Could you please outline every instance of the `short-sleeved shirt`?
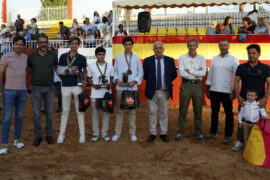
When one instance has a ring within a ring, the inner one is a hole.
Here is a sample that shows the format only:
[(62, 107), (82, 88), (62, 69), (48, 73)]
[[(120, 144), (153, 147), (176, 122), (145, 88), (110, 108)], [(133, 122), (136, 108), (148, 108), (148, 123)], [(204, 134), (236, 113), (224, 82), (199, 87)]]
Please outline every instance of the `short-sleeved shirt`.
[[(91, 64), (90, 63), (88, 70), (87, 76), (92, 78), (94, 84), (103, 84), (100, 82), (101, 78), (100, 80), (101, 73), (100, 73), (96, 64), (96, 62)], [(103, 98), (106, 92), (108, 92), (109, 91), (105, 88), (96, 89), (92, 87), (91, 88), (91, 98)], [(113, 77), (114, 73), (114, 72), (113, 68), (111, 64), (107, 63), (107, 68), (106, 72), (105, 77), (108, 81), (108, 85), (110, 82), (110, 78)], [(105, 70), (106, 64), (105, 62), (103, 65), (100, 65), (99, 63), (99, 67), (103, 75)]]
[[(86, 57), (78, 53), (73, 57), (71, 58), (69, 55), (69, 53), (65, 53), (61, 55), (59, 61), (59, 66), (68, 66), (67, 60), (69, 56), (69, 63), (71, 63), (74, 57), (75, 58), (76, 58), (72, 66), (76, 66), (78, 67), (78, 71), (82, 72), (84, 70), (82, 69), (87, 67), (87, 62)], [(62, 86), (77, 86), (78, 82), (78, 76), (76, 74), (72, 74), (70, 75), (64, 75), (60, 78), (62, 78)]]
[(6, 70), (6, 76), (5, 89), (22, 90), (26, 90), (26, 75), (27, 59), (27, 55), (23, 54), (17, 55), (13, 52), (6, 54), (2, 57), (0, 64), (0, 65), (5, 66)]
[(265, 93), (265, 86), (266, 78), (269, 77), (270, 77), (270, 68), (268, 65), (264, 64), (259, 61), (257, 65), (255, 67), (251, 67), (249, 63), (249, 62), (239, 65), (236, 71), (236, 76), (239, 76), (241, 79), (241, 83), (242, 81), (240, 96), (246, 99), (246, 93), (248, 89), (252, 89), (257, 91), (258, 95), (258, 99), (260, 99), (264, 97)]
[(33, 52), (28, 55), (27, 63), (27, 67), (31, 67), (32, 69), (32, 85), (37, 86), (45, 86), (43, 87), (53, 86), (54, 84), (54, 73), (55, 67), (58, 63), (58, 59), (56, 53), (50, 50), (48, 50), (48, 52), (43, 56), (41, 56), (38, 52), (38, 51)]

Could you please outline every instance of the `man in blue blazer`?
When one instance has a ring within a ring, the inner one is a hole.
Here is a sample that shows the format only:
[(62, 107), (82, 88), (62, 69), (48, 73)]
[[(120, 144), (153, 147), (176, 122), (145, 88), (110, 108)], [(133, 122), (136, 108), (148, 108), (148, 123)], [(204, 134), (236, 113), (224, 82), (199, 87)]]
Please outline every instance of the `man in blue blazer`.
[(169, 97), (173, 98), (173, 86), (172, 82), (177, 76), (176, 68), (175, 66), (174, 59), (170, 57), (163, 55), (164, 49), (163, 43), (159, 41), (156, 41), (153, 46), (153, 48), (155, 55), (149, 57), (145, 59), (143, 64), (144, 74), (144, 79), (146, 80), (145, 95), (147, 97), (148, 103), (149, 113), (150, 135), (147, 142), (153, 142), (156, 136), (157, 112), (159, 108), (160, 114), (160, 128), (161, 126), (160, 135), (161, 141), (168, 142), (167, 136), (166, 136), (168, 125), (168, 111)]

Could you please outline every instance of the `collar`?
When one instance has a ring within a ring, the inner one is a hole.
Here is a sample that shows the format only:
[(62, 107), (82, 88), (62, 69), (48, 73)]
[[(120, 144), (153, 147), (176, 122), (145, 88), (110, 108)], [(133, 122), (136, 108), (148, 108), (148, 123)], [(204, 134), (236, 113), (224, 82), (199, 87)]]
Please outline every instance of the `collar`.
[[(67, 52), (67, 53), (70, 58), (71, 56), (70, 55), (70, 51)], [(77, 53), (72, 57), (77, 57), (78, 53), (78, 50)]]
[(261, 63), (258, 59), (258, 64), (253, 67), (250, 65), (249, 60), (247, 63), (248, 67), (253, 68), (254, 68), (258, 67)]
[(196, 53), (195, 57), (191, 57), (188, 52), (187, 55), (187, 56), (193, 59), (197, 57), (198, 57), (198, 53)]
[(164, 55), (159, 59), (155, 56), (154, 55), (155, 59), (155, 60), (159, 60), (164, 59)]
[(255, 101), (252, 102), (246, 101), (247, 104), (252, 105), (256, 105), (257, 103), (256, 99)]
[(224, 57), (222, 57), (220, 53), (219, 56), (220, 57), (222, 58), (227, 57), (231, 54), (228, 52)]

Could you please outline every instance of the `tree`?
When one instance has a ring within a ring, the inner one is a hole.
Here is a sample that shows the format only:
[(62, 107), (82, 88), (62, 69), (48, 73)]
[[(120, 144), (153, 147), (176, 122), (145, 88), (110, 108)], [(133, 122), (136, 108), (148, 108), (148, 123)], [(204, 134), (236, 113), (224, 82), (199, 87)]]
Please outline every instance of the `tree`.
[(57, 20), (62, 20), (67, 19), (68, 15), (68, 9), (67, 4), (68, 6), (68, 0), (40, 0), (42, 5), (42, 7), (37, 18), (40, 21)]
[(42, 5), (42, 7), (53, 7), (60, 6), (64, 6), (68, 5), (68, 0), (40, 0)]

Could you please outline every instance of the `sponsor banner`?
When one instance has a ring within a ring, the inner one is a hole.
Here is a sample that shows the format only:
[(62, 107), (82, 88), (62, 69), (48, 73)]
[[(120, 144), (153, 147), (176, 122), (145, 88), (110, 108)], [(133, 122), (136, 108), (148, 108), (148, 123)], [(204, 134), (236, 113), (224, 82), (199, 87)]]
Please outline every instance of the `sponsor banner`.
[[(88, 64), (92, 64), (92, 63), (96, 62), (95, 52), (95, 48), (80, 48), (79, 47), (78, 52), (86, 57), (87, 61)], [(105, 48), (106, 50), (106, 54), (105, 61), (111, 64), (112, 64), (112, 48)], [(68, 52), (71, 49), (69, 48), (59, 48), (58, 51), (58, 57), (59, 57), (64, 53)]]

